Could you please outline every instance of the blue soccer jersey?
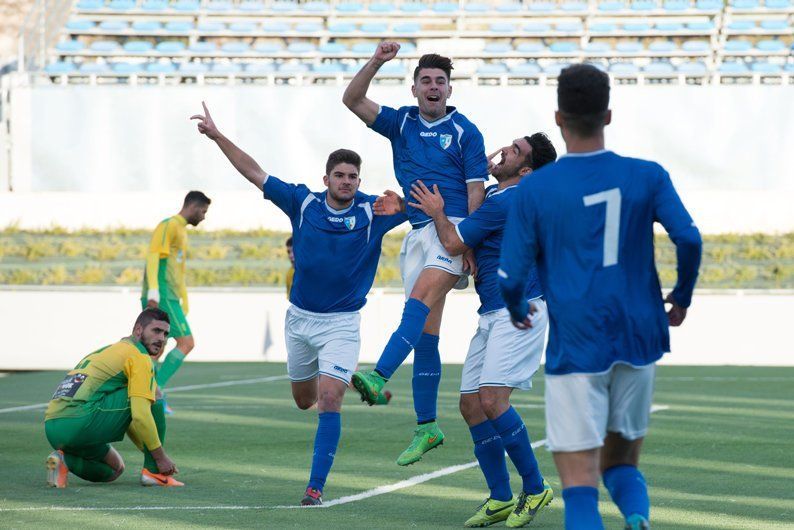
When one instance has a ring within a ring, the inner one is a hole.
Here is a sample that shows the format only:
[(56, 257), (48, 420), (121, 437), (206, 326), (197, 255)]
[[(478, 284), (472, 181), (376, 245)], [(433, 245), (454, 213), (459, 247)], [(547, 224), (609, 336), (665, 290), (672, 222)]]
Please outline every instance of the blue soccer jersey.
[[(498, 277), (499, 261), (505, 224), (516, 186), (512, 186), (499, 190), (497, 184), (486, 189), (486, 198), (480, 207), (456, 226), (457, 234), (467, 246), (474, 249), (478, 270), (475, 288), (479, 296), (481, 305), (477, 312), (482, 314), (501, 309), (505, 306), (500, 290)], [(536, 274), (533, 268), (529, 273), (525, 285), (524, 300), (531, 300), (542, 295)]]
[(263, 187), (264, 196), (290, 217), (293, 233), (293, 248), (295, 256), (295, 270), (293, 286), (290, 292), (290, 302), (301, 309), (318, 313), (353, 312), (364, 306), (375, 276), (383, 237), (388, 231), (407, 220), (406, 215), (374, 216), (372, 206), (377, 197), (357, 192), (351, 207), (341, 211), (334, 210), (326, 204), (326, 192), (318, 193), (311, 192), (306, 186), (286, 183), (271, 175), (267, 177)]
[[(468, 199), (467, 182), (483, 182), (488, 180), (488, 164), (484, 149), (483, 137), (475, 125), (452, 107), (447, 108), (448, 112), (444, 117), (430, 123), (420, 116), (418, 106), (402, 107), (398, 110), (385, 106), (381, 106), (377, 117), (371, 128), (391, 141), (395, 175), (406, 198), (410, 198), (411, 184), (420, 179), (430, 190), (435, 183), (445, 200), (445, 212), (448, 217), (464, 217), (468, 215)], [(410, 206), (406, 206), (410, 222), (415, 227), (428, 223), (431, 219), (423, 212)]]
[(616, 363), (644, 366), (657, 360), (669, 349), (669, 329), (654, 259), (653, 223), (659, 221), (677, 246), (678, 280), (672, 294), (678, 305), (688, 308), (697, 277), (702, 245), (699, 232), (676, 192), (666, 171), (656, 163), (623, 157), (608, 150), (576, 155), (567, 155), (535, 172), (520, 184), (506, 225), (500, 264), (500, 283), (508, 307), (515, 318), (522, 309), (521, 292), (528, 271), (536, 264), (541, 286), (547, 301), (550, 319), (546, 374), (602, 373)]

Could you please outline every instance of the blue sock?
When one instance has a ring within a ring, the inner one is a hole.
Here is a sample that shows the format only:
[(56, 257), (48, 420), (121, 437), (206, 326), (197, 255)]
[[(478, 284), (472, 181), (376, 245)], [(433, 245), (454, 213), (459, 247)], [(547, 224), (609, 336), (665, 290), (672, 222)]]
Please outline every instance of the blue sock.
[(391, 336), (376, 366), (375, 370), (382, 376), (387, 379), (391, 378), (393, 374), (419, 342), (430, 308), (417, 299), (409, 298), (406, 302), (399, 327)]
[(600, 515), (598, 511), (598, 489), (593, 487), (581, 486), (563, 489), (563, 494), (565, 513), (565, 530), (603, 530), (604, 526)]
[(609, 468), (603, 472), (603, 481), (613, 500), (625, 518), (635, 514), (643, 516), (646, 520), (649, 519), (650, 503), (645, 479), (643, 475), (634, 465), (618, 465)]
[(530, 494), (537, 494), (542, 492), (544, 488), (543, 481), (530, 441), (525, 424), (512, 406), (497, 418), (489, 421), (499, 434), (506, 451), (522, 478), (524, 492)]
[(489, 421), (485, 421), (469, 428), (474, 444), (474, 452), (487, 483), (491, 498), (501, 501), (506, 501), (512, 499), (512, 491), (510, 487), (509, 474), (507, 468), (504, 450), (501, 439)]
[(428, 423), (436, 420), (436, 411), (438, 392), (441, 375), (441, 361), (438, 347), (439, 336), (423, 333), (414, 350), (414, 357), (412, 385), (414, 406), (418, 423)]
[(315, 440), (311, 472), (308, 487), (322, 491), (324, 487), (328, 474), (332, 466), (335, 454), (341, 434), (341, 420), (339, 412), (324, 412), (319, 414), (319, 420)]

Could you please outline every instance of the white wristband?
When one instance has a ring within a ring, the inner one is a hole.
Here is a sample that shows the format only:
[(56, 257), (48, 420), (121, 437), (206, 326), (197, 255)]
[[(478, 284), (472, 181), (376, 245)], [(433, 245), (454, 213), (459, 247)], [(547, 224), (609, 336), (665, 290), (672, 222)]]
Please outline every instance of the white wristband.
[(148, 299), (149, 301), (153, 301), (159, 304), (160, 299), (159, 290), (154, 289), (156, 290), (149, 290), (148, 295)]

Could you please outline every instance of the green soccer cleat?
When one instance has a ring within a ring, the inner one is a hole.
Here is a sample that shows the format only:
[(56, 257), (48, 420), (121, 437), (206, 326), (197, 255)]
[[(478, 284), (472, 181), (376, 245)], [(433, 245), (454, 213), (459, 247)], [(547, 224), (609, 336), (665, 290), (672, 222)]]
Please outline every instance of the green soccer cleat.
[(508, 501), (500, 501), (488, 498), (479, 506), (475, 514), (464, 523), (464, 527), (485, 527), (506, 520), (515, 506), (515, 501), (512, 499)]
[(381, 391), (387, 380), (380, 376), (377, 372), (373, 371), (367, 373), (358, 371), (353, 374), (352, 381), (355, 388), (361, 396), (362, 401), (366, 402), (370, 405), (378, 404), (379, 398)]
[(375, 404), (378, 405), (388, 405), (392, 397), (392, 393), (388, 390), (384, 390), (384, 391), (380, 393), (377, 400)]
[(544, 489), (541, 493), (533, 495), (522, 492), (519, 496), (515, 508), (509, 515), (506, 522), (506, 527), (517, 528), (522, 527), (530, 523), (541, 509), (549, 504), (553, 498), (553, 491), (549, 484), (544, 480)]
[(396, 463), (401, 466), (406, 466), (414, 463), (422, 459), (422, 455), (430, 450), (443, 444), (444, 435), (438, 427), (437, 422), (433, 422), (417, 426), (414, 432), (414, 438), (409, 446), (398, 458)]
[(633, 514), (626, 519), (626, 523), (625, 530), (650, 530), (650, 526), (649, 522), (646, 518), (639, 514)]

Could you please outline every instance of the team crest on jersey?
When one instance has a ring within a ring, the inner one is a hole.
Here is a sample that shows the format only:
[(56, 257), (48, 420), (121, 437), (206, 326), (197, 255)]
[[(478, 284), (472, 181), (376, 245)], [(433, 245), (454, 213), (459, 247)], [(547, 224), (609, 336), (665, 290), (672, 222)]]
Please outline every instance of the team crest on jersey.
[(439, 138), (440, 144), (442, 148), (446, 150), (451, 144), (452, 142), (452, 135), (450, 134), (441, 134)]
[(352, 217), (348, 217), (344, 218), (344, 223), (346, 227), (350, 230), (353, 230), (355, 226), (356, 222), (356, 218), (354, 216)]

